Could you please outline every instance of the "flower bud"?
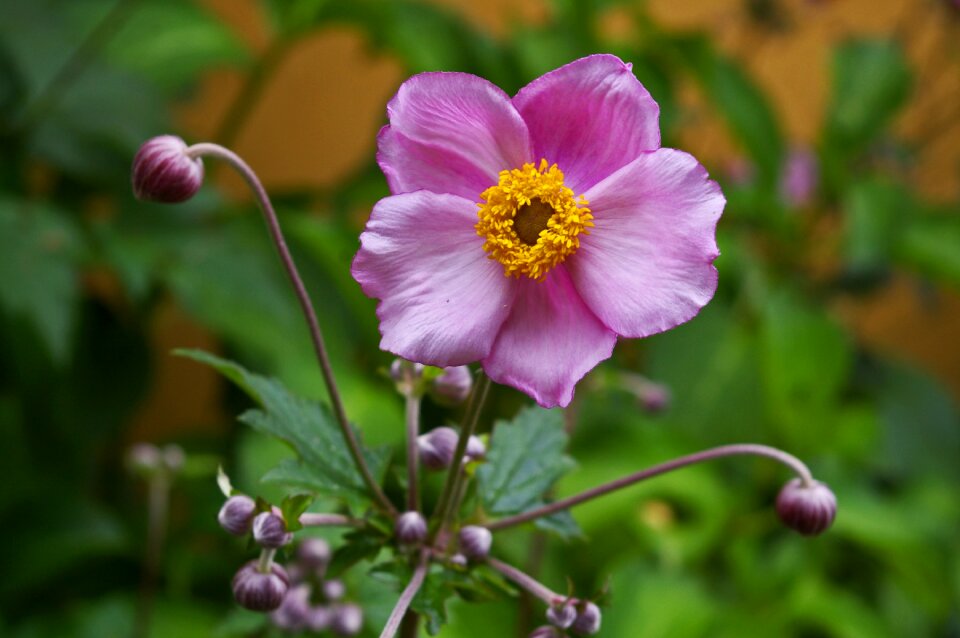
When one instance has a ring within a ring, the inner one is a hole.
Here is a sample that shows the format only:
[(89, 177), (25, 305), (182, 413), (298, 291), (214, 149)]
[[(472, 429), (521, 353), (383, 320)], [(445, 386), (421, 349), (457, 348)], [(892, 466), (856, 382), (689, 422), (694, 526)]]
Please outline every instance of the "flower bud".
[(288, 591), (289, 580), (285, 571), (282, 567), (272, 563), (269, 572), (262, 572), (258, 570), (257, 561), (250, 561), (239, 570), (233, 578), (232, 585), (235, 600), (242, 606), (253, 611), (267, 612), (277, 609), (283, 601)]
[(389, 372), (391, 379), (398, 384), (401, 384), (410, 381), (417, 382), (423, 374), (424, 368), (422, 364), (410, 362), (399, 358), (394, 360), (391, 364)]
[(322, 589), (324, 597), (329, 601), (336, 601), (342, 599), (346, 592), (345, 584), (340, 580), (332, 579), (334, 580), (328, 580), (323, 583)]
[(250, 497), (242, 495), (230, 496), (220, 510), (218, 516), (219, 523), (228, 533), (239, 536), (249, 533), (256, 508), (256, 503)]
[(781, 490), (776, 501), (776, 509), (781, 521), (789, 527), (804, 535), (818, 535), (830, 527), (836, 515), (837, 509), (836, 497), (826, 485), (817, 481), (808, 486), (798, 477), (788, 482)]
[(470, 393), (472, 385), (472, 375), (468, 366), (445, 367), (443, 372), (432, 381), (429, 389), (434, 399), (442, 405), (455, 406), (466, 400)]
[(571, 626), (577, 617), (577, 611), (573, 604), (569, 602), (565, 602), (556, 606), (552, 606), (547, 609), (546, 616), (547, 620), (554, 626), (564, 629)]
[(395, 526), (395, 532), (400, 543), (407, 545), (417, 544), (421, 542), (426, 538), (427, 532), (427, 525), (425, 520), (419, 512), (413, 511), (409, 511), (402, 514), (397, 520)]
[(548, 625), (544, 625), (535, 629), (529, 634), (529, 638), (563, 638), (563, 632), (555, 627)]
[(252, 525), (253, 535), (256, 542), (262, 547), (274, 549), (281, 547), (291, 542), (293, 538), (293, 533), (287, 532), (285, 522), (281, 517), (272, 512), (262, 512), (255, 517)]
[(279, 607), (270, 613), (271, 622), (276, 626), (287, 631), (298, 631), (306, 627), (310, 612), (310, 585), (302, 584), (290, 588)]
[(448, 560), (450, 564), (462, 568), (466, 568), (468, 564), (468, 561), (465, 555), (461, 553), (457, 553), (450, 556)]
[(296, 558), (302, 565), (310, 569), (317, 570), (323, 570), (328, 564), (332, 555), (329, 544), (325, 540), (318, 538), (306, 538), (299, 545), (296, 552)]
[(204, 171), (202, 160), (198, 158), (191, 158), (186, 152), (188, 147), (180, 137), (164, 135), (149, 140), (142, 145), (134, 158), (132, 170), (132, 185), (135, 196), (141, 200), (168, 203), (178, 203), (189, 199), (197, 193), (203, 183)]
[(309, 611), (307, 618), (307, 627), (313, 632), (322, 632), (327, 630), (330, 626), (332, 621), (333, 613), (331, 609), (325, 606), (313, 606)]
[(167, 470), (175, 473), (180, 471), (184, 466), (186, 459), (183, 449), (180, 446), (171, 444), (164, 447), (163, 452), (163, 462)]
[(486, 456), (486, 447), (481, 438), (472, 434), (468, 440), (466, 448), (466, 462), (481, 460)]
[(440, 427), (418, 437), (417, 441), (419, 456), (422, 463), (426, 468), (433, 470), (440, 470), (448, 468), (452, 462), (458, 440), (458, 433), (450, 427)]
[(363, 613), (361, 608), (354, 604), (346, 604), (342, 605), (338, 605), (332, 609), (330, 627), (334, 633), (340, 636), (353, 636), (360, 632), (363, 624)]
[(592, 635), (598, 632), (601, 626), (601, 613), (599, 607), (592, 602), (587, 601), (582, 606), (576, 618), (571, 627), (571, 631), (577, 635)]
[(130, 448), (127, 454), (127, 464), (130, 469), (142, 474), (147, 475), (154, 473), (159, 467), (162, 461), (160, 450), (155, 445), (148, 443), (137, 443)]
[(489, 553), (492, 542), (492, 534), (487, 528), (479, 526), (465, 526), (460, 530), (459, 537), (459, 546), (462, 553), (467, 557), (473, 560), (482, 560), (486, 558)]

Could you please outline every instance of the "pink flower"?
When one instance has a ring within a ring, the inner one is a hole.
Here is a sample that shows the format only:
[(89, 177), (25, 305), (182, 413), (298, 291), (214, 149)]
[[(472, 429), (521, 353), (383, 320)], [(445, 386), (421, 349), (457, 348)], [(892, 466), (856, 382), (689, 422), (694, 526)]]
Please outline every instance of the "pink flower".
[(715, 227), (725, 203), (719, 187), (693, 157), (680, 151), (660, 148), (659, 107), (631, 72), (631, 66), (612, 55), (595, 55), (572, 62), (533, 81), (512, 98), (486, 80), (464, 73), (425, 73), (407, 79), (387, 108), (390, 123), (378, 136), (378, 161), (394, 194), (376, 203), (351, 270), (366, 295), (377, 298), (383, 349), (410, 360), (441, 367), (480, 361), (489, 378), (525, 391), (544, 407), (569, 404), (576, 383), (598, 363), (610, 356), (618, 336), (640, 338), (667, 330), (691, 319), (712, 297), (717, 286)]

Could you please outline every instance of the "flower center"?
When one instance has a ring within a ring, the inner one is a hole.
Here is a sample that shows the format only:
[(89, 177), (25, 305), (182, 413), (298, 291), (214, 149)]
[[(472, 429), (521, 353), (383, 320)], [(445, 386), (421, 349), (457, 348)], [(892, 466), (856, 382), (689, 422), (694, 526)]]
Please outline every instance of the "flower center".
[(577, 199), (572, 190), (563, 184), (563, 174), (558, 167), (542, 159), (538, 167), (529, 162), (518, 169), (501, 171), (498, 184), (481, 193), (476, 232), (486, 240), (482, 248), (503, 265), (505, 275), (519, 277), (523, 275), (536, 280), (542, 280), (550, 270), (576, 252), (579, 247), (579, 234), (587, 234), (593, 218), (583, 196)]

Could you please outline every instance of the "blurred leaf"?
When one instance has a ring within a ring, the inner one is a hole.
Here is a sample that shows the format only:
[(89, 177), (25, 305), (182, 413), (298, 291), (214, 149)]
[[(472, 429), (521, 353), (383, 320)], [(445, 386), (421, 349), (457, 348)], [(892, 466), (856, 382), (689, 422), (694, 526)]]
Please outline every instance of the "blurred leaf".
[(912, 218), (898, 237), (896, 248), (896, 256), (899, 263), (923, 275), (960, 289), (960, 214), (937, 214)]
[(847, 265), (854, 275), (870, 274), (888, 267), (897, 240), (901, 234), (901, 227), (909, 206), (904, 190), (896, 185), (879, 181), (866, 181), (853, 184), (847, 194), (844, 206), (845, 218), (845, 249)]
[(75, 271), (80, 245), (80, 236), (65, 214), (49, 206), (8, 198), (0, 198), (0, 282), (0, 304), (5, 312), (29, 322), (56, 362), (63, 363), (68, 355), (77, 317), (79, 289)]
[(573, 462), (563, 454), (568, 439), (563, 430), (562, 412), (558, 410), (546, 410), (535, 407), (529, 407), (522, 410), (512, 422), (501, 421), (496, 424), (487, 454), (486, 461), (477, 471), (478, 493), (486, 509), (492, 514), (512, 514), (528, 510), (540, 503), (545, 492), (566, 472), (573, 466)]
[(564, 540), (570, 540), (580, 538), (584, 535), (582, 530), (573, 517), (569, 510), (561, 510), (550, 515), (536, 519), (533, 524), (539, 530), (553, 534)]
[(878, 135), (905, 102), (909, 94), (911, 79), (911, 73), (903, 52), (897, 43), (889, 40), (851, 40), (836, 49), (833, 61), (833, 98), (827, 114), (826, 135), (830, 147), (848, 154), (861, 149), (863, 145)]
[(344, 536), (345, 544), (336, 549), (327, 568), (326, 577), (331, 578), (337, 578), (352, 566), (363, 560), (374, 560), (384, 546), (384, 538), (377, 533), (366, 530), (361, 530), (349, 533)]
[(639, 634), (646, 638), (698, 638), (710, 634), (711, 621), (718, 613), (717, 603), (704, 592), (702, 585), (693, 578), (674, 573), (661, 573), (645, 565), (632, 562), (621, 566), (611, 577), (612, 606), (604, 611), (603, 624), (603, 635), (612, 638), (636, 638)]
[[(310, 467), (310, 474), (319, 479), (312, 487), (322, 493), (334, 496), (367, 496), (366, 487), (349, 453), (339, 428), (327, 406), (292, 396), (276, 379), (269, 379), (249, 372), (237, 364), (200, 351), (180, 350), (178, 354), (211, 366), (232, 381), (261, 407), (242, 414), (240, 420), (257, 430), (276, 436), (292, 446), (306, 466)], [(377, 476), (383, 471), (382, 456), (364, 452), (372, 471)]]
[(411, 608), (425, 617), (427, 632), (432, 636), (438, 634), (443, 626), (448, 620), (446, 606), (447, 601), (455, 592), (449, 580), (449, 573), (441, 567), (435, 565), (430, 567), (423, 584), (411, 603)]

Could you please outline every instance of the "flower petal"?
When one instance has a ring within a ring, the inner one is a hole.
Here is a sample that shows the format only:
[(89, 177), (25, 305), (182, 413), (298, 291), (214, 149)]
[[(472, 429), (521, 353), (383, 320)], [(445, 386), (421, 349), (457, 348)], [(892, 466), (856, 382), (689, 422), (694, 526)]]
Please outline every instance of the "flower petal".
[(580, 194), (635, 158), (643, 151), (654, 150), (660, 147), (659, 106), (632, 73), (631, 67), (612, 55), (593, 55), (578, 60), (541, 76), (519, 91), (512, 101), (527, 124), (532, 138), (535, 156), (557, 164), (565, 175), (565, 184)]
[(385, 198), (375, 205), (365, 231), (360, 235), (361, 247), (352, 264), (352, 274), (367, 295), (381, 300), (377, 309), (382, 337), (381, 348), (409, 360), (442, 367), (464, 364), (481, 359), (487, 355), (509, 310), (514, 292), (513, 282), (504, 277), (502, 265), (488, 259), (482, 247), (484, 240), (475, 234), (476, 203), (456, 196), (419, 191)]
[(581, 238), (581, 249), (566, 262), (577, 290), (591, 310), (610, 328), (620, 335), (633, 338), (643, 337), (666, 330), (689, 320), (712, 298), (717, 286), (717, 273), (712, 263), (719, 254), (715, 238), (716, 225), (725, 204), (725, 199), (717, 183), (709, 180), (706, 170), (689, 154), (671, 148), (647, 152), (585, 193), (594, 215), (595, 228)]
[(557, 267), (541, 282), (524, 278), (517, 282), (517, 294), (509, 317), (504, 323), (489, 355), (482, 362), (484, 370), (494, 381), (512, 386), (530, 395), (543, 407), (566, 406), (572, 400), (575, 384), (600, 361), (610, 357), (616, 341), (616, 335), (603, 325), (582, 301), (563, 267)]
[(422, 73), (404, 82), (387, 108), (390, 125), (382, 130), (378, 140), (378, 161), (394, 194), (422, 189), (456, 194), (476, 202), (483, 190), (496, 183), (500, 171), (519, 167), (532, 160), (530, 140), (526, 125), (504, 92), (484, 79), (466, 73)]

